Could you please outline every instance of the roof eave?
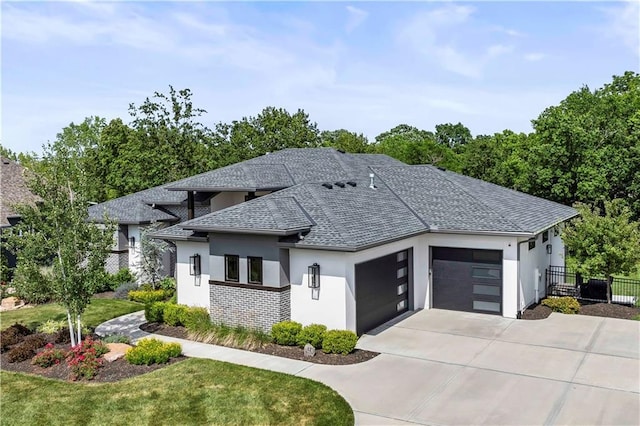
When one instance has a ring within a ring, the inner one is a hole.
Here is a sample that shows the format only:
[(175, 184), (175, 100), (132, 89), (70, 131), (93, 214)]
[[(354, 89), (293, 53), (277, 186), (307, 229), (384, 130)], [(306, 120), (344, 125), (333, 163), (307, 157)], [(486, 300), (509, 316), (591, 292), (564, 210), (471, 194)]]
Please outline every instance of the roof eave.
[(287, 236), (309, 231), (311, 226), (306, 227), (277, 230), (265, 229), (241, 228), (214, 227), (200, 226), (190, 226), (182, 226), (184, 229), (203, 232), (211, 232), (220, 233), (237, 234), (260, 235), (264, 235)]
[(207, 192), (246, 192), (269, 191), (275, 191), (287, 188), (289, 186), (272, 186), (270, 187), (167, 187), (166, 189), (170, 191), (184, 191)]

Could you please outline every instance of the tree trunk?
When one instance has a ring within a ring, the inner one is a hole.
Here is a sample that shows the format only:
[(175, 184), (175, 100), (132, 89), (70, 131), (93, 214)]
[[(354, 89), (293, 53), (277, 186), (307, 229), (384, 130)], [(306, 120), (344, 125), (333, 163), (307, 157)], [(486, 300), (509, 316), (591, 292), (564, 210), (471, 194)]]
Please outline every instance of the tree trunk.
[(610, 305), (612, 296), (611, 294), (613, 281), (613, 277), (612, 275), (608, 275), (607, 286), (606, 291), (607, 289), (607, 303), (609, 303)]
[(69, 310), (67, 310), (67, 315), (69, 330), (71, 342), (71, 346), (73, 347), (76, 346), (75, 335), (74, 331), (73, 322), (71, 318), (71, 314)]
[(79, 315), (77, 315), (77, 340), (79, 345), (82, 341), (81, 336), (81, 316)]

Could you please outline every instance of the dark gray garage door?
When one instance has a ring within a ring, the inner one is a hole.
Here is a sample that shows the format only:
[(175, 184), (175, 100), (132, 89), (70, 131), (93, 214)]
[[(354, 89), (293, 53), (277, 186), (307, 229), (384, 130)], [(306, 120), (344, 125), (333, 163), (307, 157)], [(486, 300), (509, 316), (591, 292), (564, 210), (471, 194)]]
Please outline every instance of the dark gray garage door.
[(376, 327), (393, 318), (409, 309), (411, 254), (411, 250), (406, 250), (355, 265), (356, 298), (356, 329), (358, 336)]
[(435, 247), (432, 250), (433, 290), (433, 308), (497, 314), (502, 314), (502, 251)]

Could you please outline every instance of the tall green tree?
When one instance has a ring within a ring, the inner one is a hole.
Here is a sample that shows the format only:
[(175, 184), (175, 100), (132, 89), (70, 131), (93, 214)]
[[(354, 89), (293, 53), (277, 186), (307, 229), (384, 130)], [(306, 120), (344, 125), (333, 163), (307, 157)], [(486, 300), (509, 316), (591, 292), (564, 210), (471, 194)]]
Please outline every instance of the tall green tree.
[(604, 201), (604, 209), (581, 204), (576, 205), (581, 215), (570, 222), (569, 226), (564, 230), (562, 238), (569, 253), (575, 261), (577, 271), (586, 275), (603, 275), (608, 277), (607, 300), (611, 303), (611, 295), (610, 288), (613, 281), (613, 274), (626, 274), (634, 272), (640, 264), (640, 223), (632, 221), (632, 212), (623, 200)]
[(359, 134), (343, 129), (331, 131), (322, 131), (320, 134), (320, 138), (322, 146), (330, 147), (350, 153), (373, 153), (374, 148), (363, 134)]
[(435, 125), (435, 139), (437, 143), (448, 146), (453, 149), (462, 147), (472, 140), (473, 137), (469, 129), (461, 123), (459, 122), (456, 124), (448, 123)]
[(226, 165), (236, 163), (268, 153), (288, 148), (311, 148), (320, 146), (321, 142), (316, 122), (311, 122), (307, 113), (300, 109), (292, 114), (283, 108), (267, 107), (254, 117), (245, 117), (229, 124), (219, 123), (216, 127), (214, 141), (220, 160), (220, 165)]
[(154, 289), (162, 277), (163, 261), (163, 257), (166, 252), (173, 252), (174, 248), (168, 244), (165, 240), (155, 239), (151, 235), (162, 228), (162, 223), (154, 222), (143, 229), (141, 236), (140, 267), (143, 279), (149, 280)]
[[(10, 235), (10, 243), (17, 255), (16, 275), (13, 284), (19, 292), (35, 283), (46, 287), (53, 300), (66, 307), (72, 346), (81, 341), (80, 318), (104, 275), (104, 265), (108, 252), (112, 245), (114, 228), (111, 224), (97, 225), (88, 221), (87, 202), (91, 184), (87, 178), (88, 172), (85, 166), (84, 155), (85, 146), (83, 141), (76, 138), (75, 132), (71, 130), (60, 134), (54, 143), (46, 145), (41, 159), (28, 180), (29, 189), (43, 200), (35, 205), (25, 205), (17, 207), (22, 219)], [(73, 320), (77, 321), (77, 341)]]
[(447, 145), (437, 143), (435, 139), (435, 135), (431, 132), (419, 129), (405, 124), (401, 124), (377, 136), (375, 150), (379, 153), (388, 155), (408, 164), (431, 164), (449, 169), (457, 172), (460, 168), (458, 155)]
[(640, 184), (638, 176), (640, 132), (640, 73), (628, 72), (621, 76), (614, 76), (612, 82), (599, 89), (592, 91), (586, 86), (572, 93), (558, 105), (546, 109), (533, 123), (539, 143), (532, 146), (530, 158), (535, 171), (530, 192), (568, 205), (574, 202), (599, 203), (617, 198), (630, 200), (634, 219), (640, 218)]

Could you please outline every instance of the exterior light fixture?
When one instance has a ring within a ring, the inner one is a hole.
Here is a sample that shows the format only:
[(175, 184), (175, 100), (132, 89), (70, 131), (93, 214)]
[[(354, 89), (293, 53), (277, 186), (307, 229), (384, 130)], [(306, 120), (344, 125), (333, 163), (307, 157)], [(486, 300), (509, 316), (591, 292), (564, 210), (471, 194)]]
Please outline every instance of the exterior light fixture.
[(131, 236), (133, 237), (130, 237), (128, 241), (129, 241), (129, 246), (130, 248), (134, 248), (135, 246), (135, 237)]
[(552, 254), (552, 246), (551, 244), (547, 244), (546, 247), (546, 253), (548, 254)]
[(198, 253), (189, 257), (190, 273), (191, 276), (197, 276), (201, 275), (201, 257)]
[(309, 266), (308, 269), (308, 287), (311, 288), (316, 289), (320, 287), (320, 268), (319, 264), (315, 263), (314, 264)]

